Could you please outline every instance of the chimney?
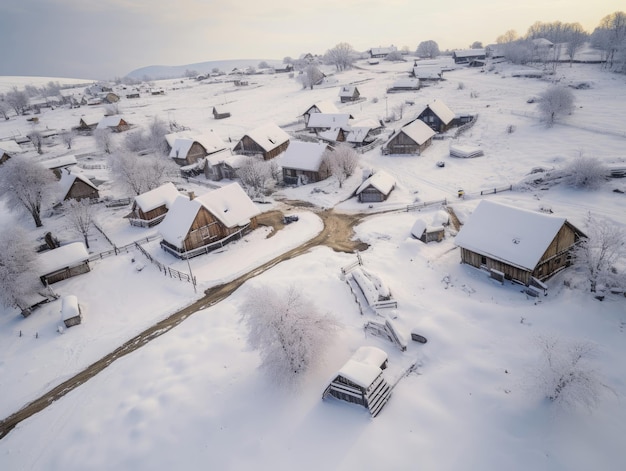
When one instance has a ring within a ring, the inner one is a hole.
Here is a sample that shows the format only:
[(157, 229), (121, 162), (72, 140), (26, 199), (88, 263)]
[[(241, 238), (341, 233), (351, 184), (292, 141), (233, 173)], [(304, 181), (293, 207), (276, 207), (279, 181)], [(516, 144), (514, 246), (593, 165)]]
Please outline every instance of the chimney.
[(189, 190), (188, 195), (190, 201), (194, 199), (195, 199), (195, 193), (194, 191), (190, 191)]

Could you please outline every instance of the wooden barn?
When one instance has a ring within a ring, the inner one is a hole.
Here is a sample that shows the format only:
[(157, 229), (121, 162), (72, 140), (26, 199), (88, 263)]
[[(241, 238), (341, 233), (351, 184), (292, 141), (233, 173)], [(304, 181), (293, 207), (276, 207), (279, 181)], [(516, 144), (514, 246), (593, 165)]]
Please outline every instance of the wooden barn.
[(411, 233), (413, 237), (425, 243), (434, 242), (432, 241), (441, 242), (444, 238), (445, 234), (445, 230), (442, 225), (438, 226), (434, 226), (427, 224), (426, 220), (419, 218), (414, 224), (411, 229)]
[(290, 141), (289, 135), (274, 123), (269, 123), (255, 129), (242, 137), (232, 150), (236, 153), (243, 155), (260, 155), (265, 160), (269, 160), (277, 156), (286, 150), (289, 145)]
[(212, 112), (214, 119), (223, 119), (227, 118), (231, 116), (231, 113), (224, 110), (218, 109), (217, 107), (213, 107), (213, 108)]
[(80, 117), (79, 123), (76, 129), (83, 131), (90, 131), (96, 128), (98, 124), (103, 118), (103, 114), (98, 114), (96, 115), (84, 115)]
[(315, 113), (339, 114), (340, 112), (332, 101), (324, 100), (316, 103), (307, 109), (302, 115), (304, 119), (305, 125), (307, 127), (310, 116)]
[(372, 48), (367, 51), (370, 55), (370, 58), (383, 58), (387, 56), (389, 54), (397, 51), (397, 47), (393, 46), (383, 47), (376, 47)]
[(347, 132), (345, 135), (345, 141), (355, 147), (362, 147), (373, 143), (382, 132), (384, 129), (384, 125), (380, 122), (373, 119), (366, 119), (352, 124), (347, 128)]
[(99, 121), (96, 127), (96, 130), (103, 129), (109, 129), (114, 132), (122, 132), (130, 129), (130, 125), (125, 119), (118, 115), (113, 115), (111, 116), (106, 116)]
[(82, 311), (80, 306), (78, 302), (78, 298), (74, 295), (65, 295), (61, 300), (61, 317), (64, 324), (67, 328), (77, 325), (81, 324), (82, 320)]
[(433, 130), (422, 121), (417, 119), (404, 126), (394, 133), (388, 141), (383, 147), (383, 153), (388, 154), (406, 154), (419, 155), (432, 143), (432, 139), (435, 134)]
[(330, 169), (324, 159), (326, 150), (333, 149), (325, 143), (314, 143), (293, 141), (280, 159), (280, 164), (282, 168), (284, 182), (288, 185), (297, 185), (317, 182), (325, 179), (330, 176)]
[(347, 85), (340, 88), (339, 96), (342, 103), (351, 102), (356, 101), (360, 99), (360, 93), (357, 87), (353, 85)]
[(224, 150), (228, 147), (219, 136), (212, 130), (202, 132), (193, 132), (185, 131), (168, 134), (165, 137), (167, 143), (170, 150), (169, 155), (178, 165), (183, 166), (198, 165), (202, 164), (201, 160), (207, 156), (212, 155)]
[(373, 418), (377, 416), (388, 401), (391, 394), (391, 388), (383, 376), (382, 370), (387, 367), (387, 354), (379, 348), (366, 346), (358, 349), (355, 353), (342, 367), (323, 393), (323, 399), (332, 397), (355, 404), (361, 405), (368, 409)]
[(412, 91), (418, 91), (420, 87), (420, 83), (419, 79), (413, 78), (406, 78), (400, 79), (395, 81), (392, 85), (387, 91), (389, 93), (401, 92)]
[(455, 123), (455, 113), (444, 103), (440, 100), (435, 100), (426, 105), (424, 109), (418, 114), (417, 119), (422, 121), (430, 127), (436, 132), (444, 132), (451, 128)]
[(359, 202), (366, 203), (381, 202), (386, 200), (395, 186), (395, 179), (389, 174), (383, 170), (379, 170), (363, 182), (356, 191), (356, 195), (359, 201)]
[(66, 169), (61, 172), (61, 177), (59, 181), (59, 193), (63, 201), (74, 199), (79, 201), (83, 199), (95, 200), (99, 199), (99, 192), (97, 186), (90, 181), (87, 177), (79, 173), (73, 173)]
[(161, 222), (177, 197), (179, 193), (173, 183), (169, 182), (135, 197), (132, 208), (132, 211), (129, 217), (129, 223), (134, 226), (141, 227), (151, 227)]
[(260, 211), (237, 182), (218, 188), (198, 197), (191, 196), (187, 197), (181, 195), (177, 197), (172, 206), (159, 226), (159, 231), (162, 235), (161, 248), (178, 258), (188, 258), (200, 255), (219, 248), (232, 241), (239, 239), (249, 232), (257, 227), (256, 217)]
[(483, 200), (479, 204), (456, 236), (455, 244), (461, 248), (461, 262), (485, 270), (491, 274), (493, 278), (511, 280), (527, 286), (536, 284), (536, 280), (543, 281), (570, 264), (570, 253), (577, 242), (586, 236), (564, 218)]
[(443, 72), (441, 67), (433, 65), (417, 65), (412, 68), (411, 76), (418, 79), (422, 82), (434, 82), (443, 80)]
[(68, 278), (89, 272), (90, 269), (88, 261), (89, 255), (85, 246), (82, 242), (75, 242), (39, 254), (37, 264), (41, 282), (46, 286)]
[(452, 57), (456, 65), (457, 64), (469, 64), (473, 60), (484, 60), (486, 57), (486, 53), (485, 49), (470, 49), (466, 50), (459, 50), (453, 51)]
[(321, 132), (341, 128), (347, 128), (354, 117), (348, 113), (315, 113), (310, 116), (306, 127), (309, 132)]

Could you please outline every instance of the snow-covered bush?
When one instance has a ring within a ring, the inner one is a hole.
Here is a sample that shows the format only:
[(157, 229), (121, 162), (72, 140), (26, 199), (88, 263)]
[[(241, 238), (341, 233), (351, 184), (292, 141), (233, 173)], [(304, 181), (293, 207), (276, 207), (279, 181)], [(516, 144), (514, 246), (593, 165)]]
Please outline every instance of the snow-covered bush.
[(606, 166), (597, 158), (579, 156), (566, 166), (563, 170), (565, 175), (564, 179), (567, 184), (576, 188), (585, 189), (596, 189), (606, 180), (608, 173)]

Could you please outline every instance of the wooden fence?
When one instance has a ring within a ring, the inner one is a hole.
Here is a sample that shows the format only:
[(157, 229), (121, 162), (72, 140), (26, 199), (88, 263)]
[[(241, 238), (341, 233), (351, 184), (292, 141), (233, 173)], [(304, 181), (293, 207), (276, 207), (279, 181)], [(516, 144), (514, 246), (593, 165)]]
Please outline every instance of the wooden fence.
[(195, 290), (196, 284), (196, 277), (190, 275), (192, 274), (185, 273), (167, 266), (160, 262), (156, 260), (137, 242), (135, 242), (134, 245), (152, 264), (156, 265), (159, 271), (163, 272), (165, 276), (169, 276), (169, 277), (192, 283)]
[(414, 203), (406, 206), (406, 210), (407, 212), (417, 210), (419, 210), (429, 206), (438, 205), (447, 205), (448, 203), (447, 199), (442, 199), (444, 200), (437, 200), (418, 203)]
[(482, 190), (480, 191), (480, 195), (497, 194), (495, 193), (506, 191), (512, 191), (512, 185), (508, 185), (510, 186), (497, 188)]

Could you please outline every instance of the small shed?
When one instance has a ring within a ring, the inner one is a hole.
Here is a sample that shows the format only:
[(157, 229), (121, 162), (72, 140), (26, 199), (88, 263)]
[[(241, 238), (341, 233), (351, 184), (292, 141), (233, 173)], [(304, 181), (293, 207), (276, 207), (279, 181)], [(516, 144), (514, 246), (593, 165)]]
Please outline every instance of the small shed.
[(413, 237), (425, 243), (428, 243), (434, 241), (439, 242), (444, 239), (445, 231), (443, 225), (437, 226), (432, 226), (428, 224), (424, 219), (420, 218), (415, 221), (415, 222), (411, 230), (411, 233)]
[(218, 109), (217, 107), (213, 107), (213, 111), (212, 111), (214, 119), (223, 119), (227, 118), (231, 116), (231, 113), (224, 110)]
[(86, 177), (79, 173), (71, 173), (68, 168), (61, 172), (61, 177), (59, 181), (60, 193), (61, 196), (64, 201), (74, 199), (79, 201), (83, 199), (95, 200), (99, 199), (99, 192), (97, 186)]
[(50, 159), (44, 160), (40, 162), (44, 167), (52, 171), (58, 179), (61, 179), (63, 173), (69, 171), (70, 167), (77, 165), (77, 158), (73, 155), (68, 155)]
[(38, 255), (38, 264), (41, 282), (44, 286), (82, 274), (89, 272), (90, 270), (88, 261), (89, 255), (85, 246), (82, 242), (74, 242), (40, 254)]
[(306, 127), (309, 131), (316, 132), (320, 132), (340, 128), (347, 128), (353, 116), (348, 113), (315, 113), (310, 116)]
[(73, 295), (66, 295), (61, 300), (61, 314), (62, 320), (67, 328), (80, 324), (82, 320), (82, 311), (80, 305), (79, 305), (77, 296)]
[(417, 119), (401, 128), (393, 134), (389, 140), (383, 148), (383, 153), (390, 154), (410, 154), (419, 155), (432, 143), (432, 139), (435, 133), (430, 127), (420, 120)]
[(159, 223), (164, 219), (167, 212), (175, 200), (179, 193), (174, 184), (169, 182), (154, 189), (136, 196), (132, 208), (132, 212), (129, 218), (129, 223), (134, 226), (143, 227), (151, 227)]
[(391, 87), (386, 91), (389, 93), (409, 91), (415, 91), (419, 90), (420, 86), (420, 80), (416, 78), (403, 78), (405, 79), (400, 79), (394, 82)]
[(363, 203), (381, 202), (386, 200), (395, 186), (395, 179), (389, 174), (383, 170), (379, 170), (363, 182), (356, 191), (357, 196), (359, 201)]
[(314, 143), (293, 141), (280, 159), (280, 163), (283, 173), (283, 180), (286, 184), (291, 185), (304, 184), (316, 182), (326, 179), (330, 174), (330, 170), (324, 161), (325, 151), (332, 148), (325, 143)]
[(374, 418), (379, 413), (387, 402), (391, 394), (391, 388), (383, 376), (382, 371), (387, 367), (387, 353), (377, 347), (365, 346), (359, 348), (354, 354), (342, 367), (326, 389), (323, 395), (324, 400), (329, 396), (366, 407)]
[(84, 131), (88, 131), (92, 130), (97, 127), (98, 124), (103, 117), (102, 113), (95, 115), (84, 115), (80, 117), (78, 125), (76, 129)]
[(357, 101), (360, 97), (360, 93), (357, 87), (353, 85), (347, 85), (340, 88), (339, 96), (342, 103)]
[(305, 126), (308, 125), (308, 122), (311, 115), (315, 113), (320, 113), (339, 114), (340, 112), (333, 102), (328, 100), (324, 100), (316, 103), (307, 109), (302, 115), (305, 122)]
[(438, 81), (443, 80), (443, 72), (441, 67), (433, 65), (418, 65), (413, 67), (411, 74), (414, 78), (418, 79), (423, 82), (434, 81)]
[(106, 116), (99, 121), (96, 127), (97, 130), (102, 129), (109, 129), (114, 132), (122, 132), (130, 129), (129, 123), (122, 117), (118, 115), (113, 115), (111, 116)]

